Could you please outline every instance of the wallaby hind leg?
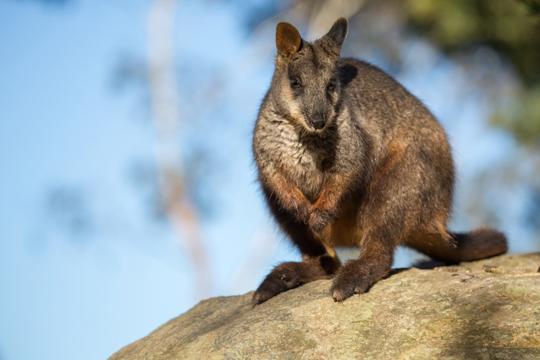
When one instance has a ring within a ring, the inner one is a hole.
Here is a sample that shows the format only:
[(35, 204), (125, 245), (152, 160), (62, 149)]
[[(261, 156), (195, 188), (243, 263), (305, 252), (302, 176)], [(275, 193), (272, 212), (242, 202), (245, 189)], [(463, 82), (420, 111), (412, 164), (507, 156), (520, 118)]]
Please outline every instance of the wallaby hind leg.
[(301, 262), (286, 262), (278, 265), (268, 274), (254, 293), (252, 301), (255, 306), (281, 293), (315, 280), (329, 278), (335, 273), (340, 264), (338, 259), (325, 254), (318, 257), (308, 258)]

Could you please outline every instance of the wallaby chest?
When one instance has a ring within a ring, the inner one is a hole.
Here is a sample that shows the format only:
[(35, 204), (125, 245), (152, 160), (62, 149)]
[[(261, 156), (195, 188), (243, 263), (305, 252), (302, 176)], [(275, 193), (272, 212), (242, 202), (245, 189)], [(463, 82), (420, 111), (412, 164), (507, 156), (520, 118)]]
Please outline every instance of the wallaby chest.
[(273, 128), (269, 134), (265, 134), (265, 141), (262, 145), (274, 167), (284, 175), (287, 179), (295, 184), (304, 194), (309, 199), (313, 201), (317, 198), (324, 182), (325, 172), (329, 159), (326, 149), (321, 139), (315, 139), (304, 137), (300, 134), (291, 126), (287, 124), (283, 124)]

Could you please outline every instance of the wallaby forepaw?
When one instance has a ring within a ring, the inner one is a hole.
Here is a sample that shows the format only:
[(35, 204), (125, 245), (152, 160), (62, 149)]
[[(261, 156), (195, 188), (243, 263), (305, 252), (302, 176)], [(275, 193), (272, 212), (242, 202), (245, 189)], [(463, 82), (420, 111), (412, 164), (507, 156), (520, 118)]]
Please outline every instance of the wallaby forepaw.
[(300, 263), (288, 262), (279, 265), (270, 272), (257, 289), (253, 295), (252, 302), (253, 305), (257, 305), (266, 301), (280, 293), (299, 286), (302, 285), (300, 270)]

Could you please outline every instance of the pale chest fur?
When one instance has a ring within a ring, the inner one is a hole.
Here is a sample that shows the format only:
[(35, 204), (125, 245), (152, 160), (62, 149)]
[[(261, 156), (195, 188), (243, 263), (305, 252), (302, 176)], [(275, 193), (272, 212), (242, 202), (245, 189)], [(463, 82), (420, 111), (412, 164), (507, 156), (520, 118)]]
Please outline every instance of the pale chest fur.
[(262, 155), (258, 161), (258, 166), (270, 166), (284, 175), (286, 179), (294, 183), (304, 194), (309, 199), (313, 201), (317, 198), (324, 180), (323, 162), (325, 158), (324, 154), (320, 151), (316, 151), (316, 145), (301, 139), (298, 133), (291, 125), (284, 122), (279, 123), (275, 122), (269, 123), (263, 120), (256, 130), (257, 145), (259, 154)]

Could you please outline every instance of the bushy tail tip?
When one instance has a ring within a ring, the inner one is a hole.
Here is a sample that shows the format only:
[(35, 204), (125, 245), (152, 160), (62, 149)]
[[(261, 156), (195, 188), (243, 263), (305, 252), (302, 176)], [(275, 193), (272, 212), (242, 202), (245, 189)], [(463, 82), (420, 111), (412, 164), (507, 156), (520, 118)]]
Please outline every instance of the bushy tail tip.
[(450, 233), (455, 242), (457, 255), (455, 260), (460, 261), (469, 261), (487, 258), (499, 255), (506, 253), (508, 249), (506, 236), (503, 233), (493, 229), (481, 228), (470, 232), (462, 233)]

